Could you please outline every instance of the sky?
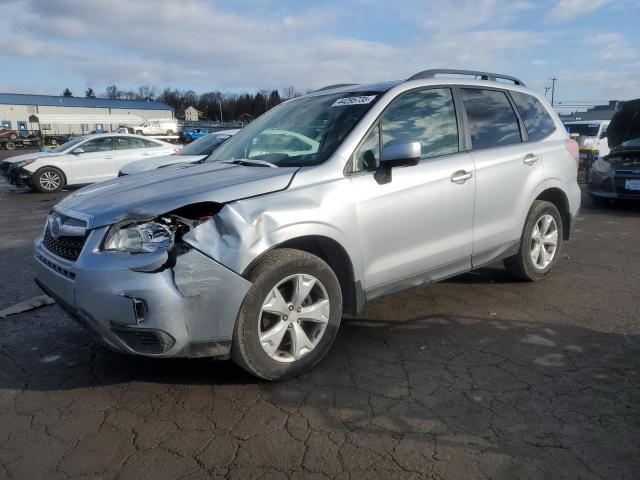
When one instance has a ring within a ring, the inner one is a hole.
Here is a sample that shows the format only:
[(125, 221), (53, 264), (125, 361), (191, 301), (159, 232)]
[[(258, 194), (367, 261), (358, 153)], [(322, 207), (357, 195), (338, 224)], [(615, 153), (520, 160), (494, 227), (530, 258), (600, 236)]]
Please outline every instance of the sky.
[(134, 88), (139, 84), (193, 90), (199, 93), (216, 90), (239, 92), (295, 86), (298, 90), (312, 89), (335, 83), (365, 83), (406, 78), (426, 68), (454, 68), (492, 71), (518, 76), (531, 88), (543, 94), (556, 76), (555, 101), (566, 105), (603, 103), (610, 99), (640, 98), (640, 0), (452, 0), (439, 2), (423, 0), (326, 0), (319, 2), (300, 0), (239, 0), (222, 2), (213, 0), (0, 0), (0, 92), (59, 94), (67, 87), (77, 96), (90, 86), (100, 95), (110, 83), (122, 88)]

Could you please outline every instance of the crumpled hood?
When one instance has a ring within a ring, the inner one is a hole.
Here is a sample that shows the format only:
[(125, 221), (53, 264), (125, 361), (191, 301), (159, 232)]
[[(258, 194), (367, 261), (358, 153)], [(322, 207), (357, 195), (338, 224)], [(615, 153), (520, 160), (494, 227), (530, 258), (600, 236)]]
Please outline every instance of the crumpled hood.
[(62, 207), (82, 214), (90, 218), (88, 228), (95, 228), (127, 219), (154, 217), (193, 203), (204, 202), (223, 203), (286, 189), (298, 169), (297, 167), (285, 167), (275, 168), (238, 165), (218, 162), (197, 165), (185, 164), (160, 169), (137, 175), (120, 177), (116, 179), (88, 186), (68, 196), (53, 208)]
[(205, 155), (168, 155), (164, 156), (153, 157), (133, 162), (124, 166), (119, 170), (124, 174), (129, 175), (136, 174), (156, 169), (162, 167), (175, 164), (195, 162), (205, 157)]
[(3, 162), (10, 163), (16, 163), (21, 161), (26, 160), (45, 157), (56, 156), (62, 155), (63, 154), (48, 152), (43, 152), (39, 151), (41, 152), (36, 152), (14, 156), (4, 160)]

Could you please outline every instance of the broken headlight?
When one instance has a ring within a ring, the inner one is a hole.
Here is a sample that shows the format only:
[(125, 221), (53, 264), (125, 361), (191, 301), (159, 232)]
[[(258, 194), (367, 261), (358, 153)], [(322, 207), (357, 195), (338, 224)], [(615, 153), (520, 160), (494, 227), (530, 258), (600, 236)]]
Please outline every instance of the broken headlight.
[(131, 253), (151, 253), (170, 249), (174, 243), (174, 233), (169, 226), (153, 221), (151, 222), (134, 222), (118, 224), (111, 227), (104, 243), (103, 249), (109, 251), (119, 251)]

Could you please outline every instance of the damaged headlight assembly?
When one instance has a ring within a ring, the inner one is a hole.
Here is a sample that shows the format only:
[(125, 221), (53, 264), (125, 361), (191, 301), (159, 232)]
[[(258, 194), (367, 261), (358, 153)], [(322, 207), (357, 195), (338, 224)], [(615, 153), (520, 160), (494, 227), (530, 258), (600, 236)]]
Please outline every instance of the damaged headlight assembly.
[(125, 252), (133, 254), (152, 253), (164, 250), (168, 250), (173, 247), (175, 232), (168, 226), (155, 221), (148, 221), (144, 222), (125, 222), (113, 225), (110, 229), (107, 235), (103, 246), (103, 250), (108, 251), (116, 251)]

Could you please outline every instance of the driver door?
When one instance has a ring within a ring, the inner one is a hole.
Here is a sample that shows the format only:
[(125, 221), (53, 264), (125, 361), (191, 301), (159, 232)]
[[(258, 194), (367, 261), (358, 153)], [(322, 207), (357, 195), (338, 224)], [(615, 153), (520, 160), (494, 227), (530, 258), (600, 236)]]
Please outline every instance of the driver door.
[[(471, 269), (475, 184), (475, 168), (471, 155), (461, 151), (456, 113), (451, 89), (445, 88), (432, 88), (405, 93), (394, 99), (378, 122), (364, 139), (354, 156), (354, 173), (350, 176), (356, 204), (365, 287), (369, 299)], [(384, 145), (391, 140), (406, 142), (420, 141), (422, 149), (421, 159), (417, 165), (391, 168), (391, 182), (382, 184), (374, 177)], [(466, 176), (465, 180), (454, 180)]]

